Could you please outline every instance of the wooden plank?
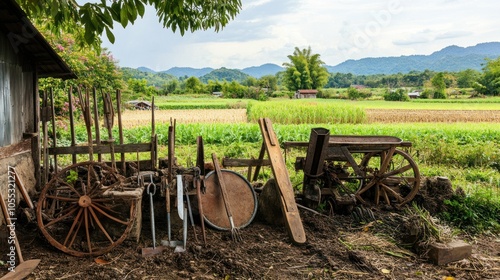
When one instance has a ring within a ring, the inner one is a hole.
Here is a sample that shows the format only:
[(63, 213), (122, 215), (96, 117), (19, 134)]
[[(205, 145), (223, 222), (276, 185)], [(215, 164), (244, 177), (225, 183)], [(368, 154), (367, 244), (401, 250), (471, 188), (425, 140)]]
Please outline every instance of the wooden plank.
[[(114, 146), (114, 151), (118, 153), (125, 153), (146, 152), (150, 152), (152, 148), (152, 143), (141, 143), (139, 144), (122, 144)], [(63, 147), (49, 148), (48, 150), (50, 155), (55, 154), (61, 155), (64, 154), (89, 154), (89, 146), (76, 146), (74, 147)], [(104, 154), (107, 154), (111, 152), (111, 149), (109, 145), (102, 145), (98, 146), (92, 146), (93, 151)]]
[[(70, 86), (68, 94), (69, 106), (70, 129), (71, 141), (71, 146), (76, 146), (75, 134), (73, 110), (73, 88), (74, 87)], [(72, 164), (76, 164), (76, 159), (77, 161), (76, 154), (73, 154), (72, 157)]]
[[(118, 120), (119, 138), (119, 143), (120, 145), (124, 144), (123, 131), (122, 121), (121, 114), (121, 92), (119, 89), (116, 91), (117, 109)], [(124, 153), (120, 153), (120, 158), (122, 166), (123, 175), (127, 176), (126, 175), (125, 153), (124, 155)]]
[[(51, 114), (52, 135), (52, 146), (55, 147), (57, 146), (57, 136), (56, 129), (55, 116), (54, 97), (53, 88), (51, 88), (50, 91)], [(58, 170), (57, 155), (54, 155), (54, 170)]]
[[(43, 154), (43, 180), (42, 185), (45, 185), (48, 181), (49, 168), (48, 147), (48, 135), (47, 120), (42, 117), (42, 122), (43, 144), (42, 150)], [(43, 98), (42, 103), (43, 103), (42, 107), (46, 112), (47, 104), (47, 95), (46, 91), (43, 91)]]
[(278, 140), (273, 130), (271, 121), (268, 119), (263, 119), (259, 119), (259, 124), (267, 152), (271, 163), (271, 167), (277, 184), (281, 194), (282, 204), (282, 210), (285, 218), (285, 222), (289, 235), (294, 243), (302, 244), (306, 242), (306, 236), (295, 199), (293, 188), (281, 151), (280, 146), (278, 145)]
[[(101, 143), (100, 132), (99, 119), (98, 102), (96, 93), (96, 89), (94, 86), (92, 90), (93, 106), (94, 120), (95, 134), (96, 138), (95, 140), (97, 145), (99, 146)], [(98, 161), (100, 162), (102, 161), (102, 157), (101, 153), (97, 152), (98, 156)]]
[(270, 166), (271, 164), (270, 160), (266, 159), (240, 159), (224, 158), (221, 164), (225, 167), (239, 167), (258, 166)]
[(35, 259), (31, 260), (28, 260), (21, 263), (15, 267), (15, 270), (4, 275), (0, 280), (15, 280), (24, 279), (32, 273), (33, 271), (38, 265), (41, 260), (39, 259)]
[(33, 101), (34, 114), (32, 131), (38, 135), (31, 139), (31, 145), (32, 157), (34, 166), (35, 180), (35, 189), (40, 192), (41, 188), (41, 173), (40, 160), (41, 162), (40, 153), (40, 134), (39, 136), (40, 128), (40, 103), (38, 83), (38, 76), (35, 70), (32, 76), (33, 93), (32, 91)]

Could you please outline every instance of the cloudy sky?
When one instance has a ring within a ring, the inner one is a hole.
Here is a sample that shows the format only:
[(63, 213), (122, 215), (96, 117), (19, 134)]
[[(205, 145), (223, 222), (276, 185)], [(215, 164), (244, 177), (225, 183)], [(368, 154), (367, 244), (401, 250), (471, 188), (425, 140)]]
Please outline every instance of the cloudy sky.
[(135, 68), (144, 66), (157, 71), (167, 70), (174, 66), (199, 68), (206, 67), (218, 68), (222, 67), (239, 69), (270, 63), (281, 64), (288, 61), (287, 56), (293, 53), (295, 47), (302, 49), (310, 46), (313, 53), (318, 53), (326, 64), (333, 66), (349, 59), (358, 59), (368, 57), (393, 56), (420, 54), (429, 54), (450, 45), (466, 47), (485, 42), (500, 41), (500, 21), (498, 17), (500, 2), (492, 0), (294, 0), (242, 0), (242, 11), (223, 30), (217, 33), (211, 30), (187, 33), (183, 36), (162, 27), (151, 8), (147, 9), (144, 18), (137, 20), (135, 24), (124, 29), (119, 24), (115, 24), (116, 43), (111, 44), (104, 38), (104, 46), (110, 50), (121, 66)]

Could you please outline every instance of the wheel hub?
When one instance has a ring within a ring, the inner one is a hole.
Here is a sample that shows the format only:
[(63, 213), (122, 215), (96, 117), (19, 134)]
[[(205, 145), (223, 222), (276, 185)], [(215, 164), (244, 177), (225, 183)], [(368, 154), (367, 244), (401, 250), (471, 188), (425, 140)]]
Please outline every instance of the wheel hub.
[(78, 204), (82, 207), (89, 207), (91, 205), (92, 201), (90, 197), (86, 195), (82, 196), (81, 196), (78, 202)]

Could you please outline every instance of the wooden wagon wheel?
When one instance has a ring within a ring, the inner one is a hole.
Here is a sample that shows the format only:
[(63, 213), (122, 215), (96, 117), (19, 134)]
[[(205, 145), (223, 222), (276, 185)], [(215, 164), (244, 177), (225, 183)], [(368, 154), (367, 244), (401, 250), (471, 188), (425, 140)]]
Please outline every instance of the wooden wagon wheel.
[(356, 193), (356, 198), (364, 204), (368, 204), (366, 200), (371, 199), (374, 204), (378, 205), (381, 200), (388, 205), (395, 204), (393, 205), (401, 206), (412, 200), (418, 191), (420, 184), (420, 174), (417, 165), (410, 155), (403, 151), (395, 149), (389, 149), (389, 151), (369, 153), (364, 157), (360, 164), (361, 167), (365, 173), (365, 177), (361, 182), (360, 186)]
[(110, 195), (111, 191), (120, 188), (125, 178), (104, 163), (89, 161), (71, 165), (58, 172), (46, 185), (41, 192), (37, 207), (37, 218), (39, 228), (48, 241), (54, 246), (64, 252), (78, 257), (102, 255), (118, 245), (125, 240), (132, 227), (135, 216), (135, 200)]

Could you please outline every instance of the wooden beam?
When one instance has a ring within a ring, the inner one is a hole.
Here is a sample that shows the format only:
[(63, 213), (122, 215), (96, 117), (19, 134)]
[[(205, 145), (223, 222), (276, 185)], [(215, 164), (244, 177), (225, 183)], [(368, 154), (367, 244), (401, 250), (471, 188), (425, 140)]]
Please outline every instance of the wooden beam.
[(293, 187), (283, 158), (276, 134), (275, 134), (270, 120), (260, 118), (259, 123), (260, 129), (263, 137), (265, 148), (268, 154), (275, 180), (280, 192), (282, 205), (281, 206), (285, 219), (284, 223), (293, 242), (298, 244), (302, 244), (306, 242), (306, 236), (295, 199)]
[[(125, 153), (146, 152), (150, 152), (152, 148), (152, 143), (141, 143), (139, 144), (126, 144), (114, 145), (114, 152), (119, 153)], [(89, 146), (75, 146), (73, 147), (63, 147), (49, 148), (49, 154), (51, 155), (58, 154), (56, 155), (69, 154), (89, 154)], [(103, 145), (95, 146), (95, 144), (92, 148), (94, 152), (103, 154), (107, 154), (111, 153), (111, 149), (109, 145)]]
[(221, 164), (225, 167), (239, 167), (258, 166), (270, 166), (271, 164), (270, 160), (266, 159), (240, 159), (224, 158)]

